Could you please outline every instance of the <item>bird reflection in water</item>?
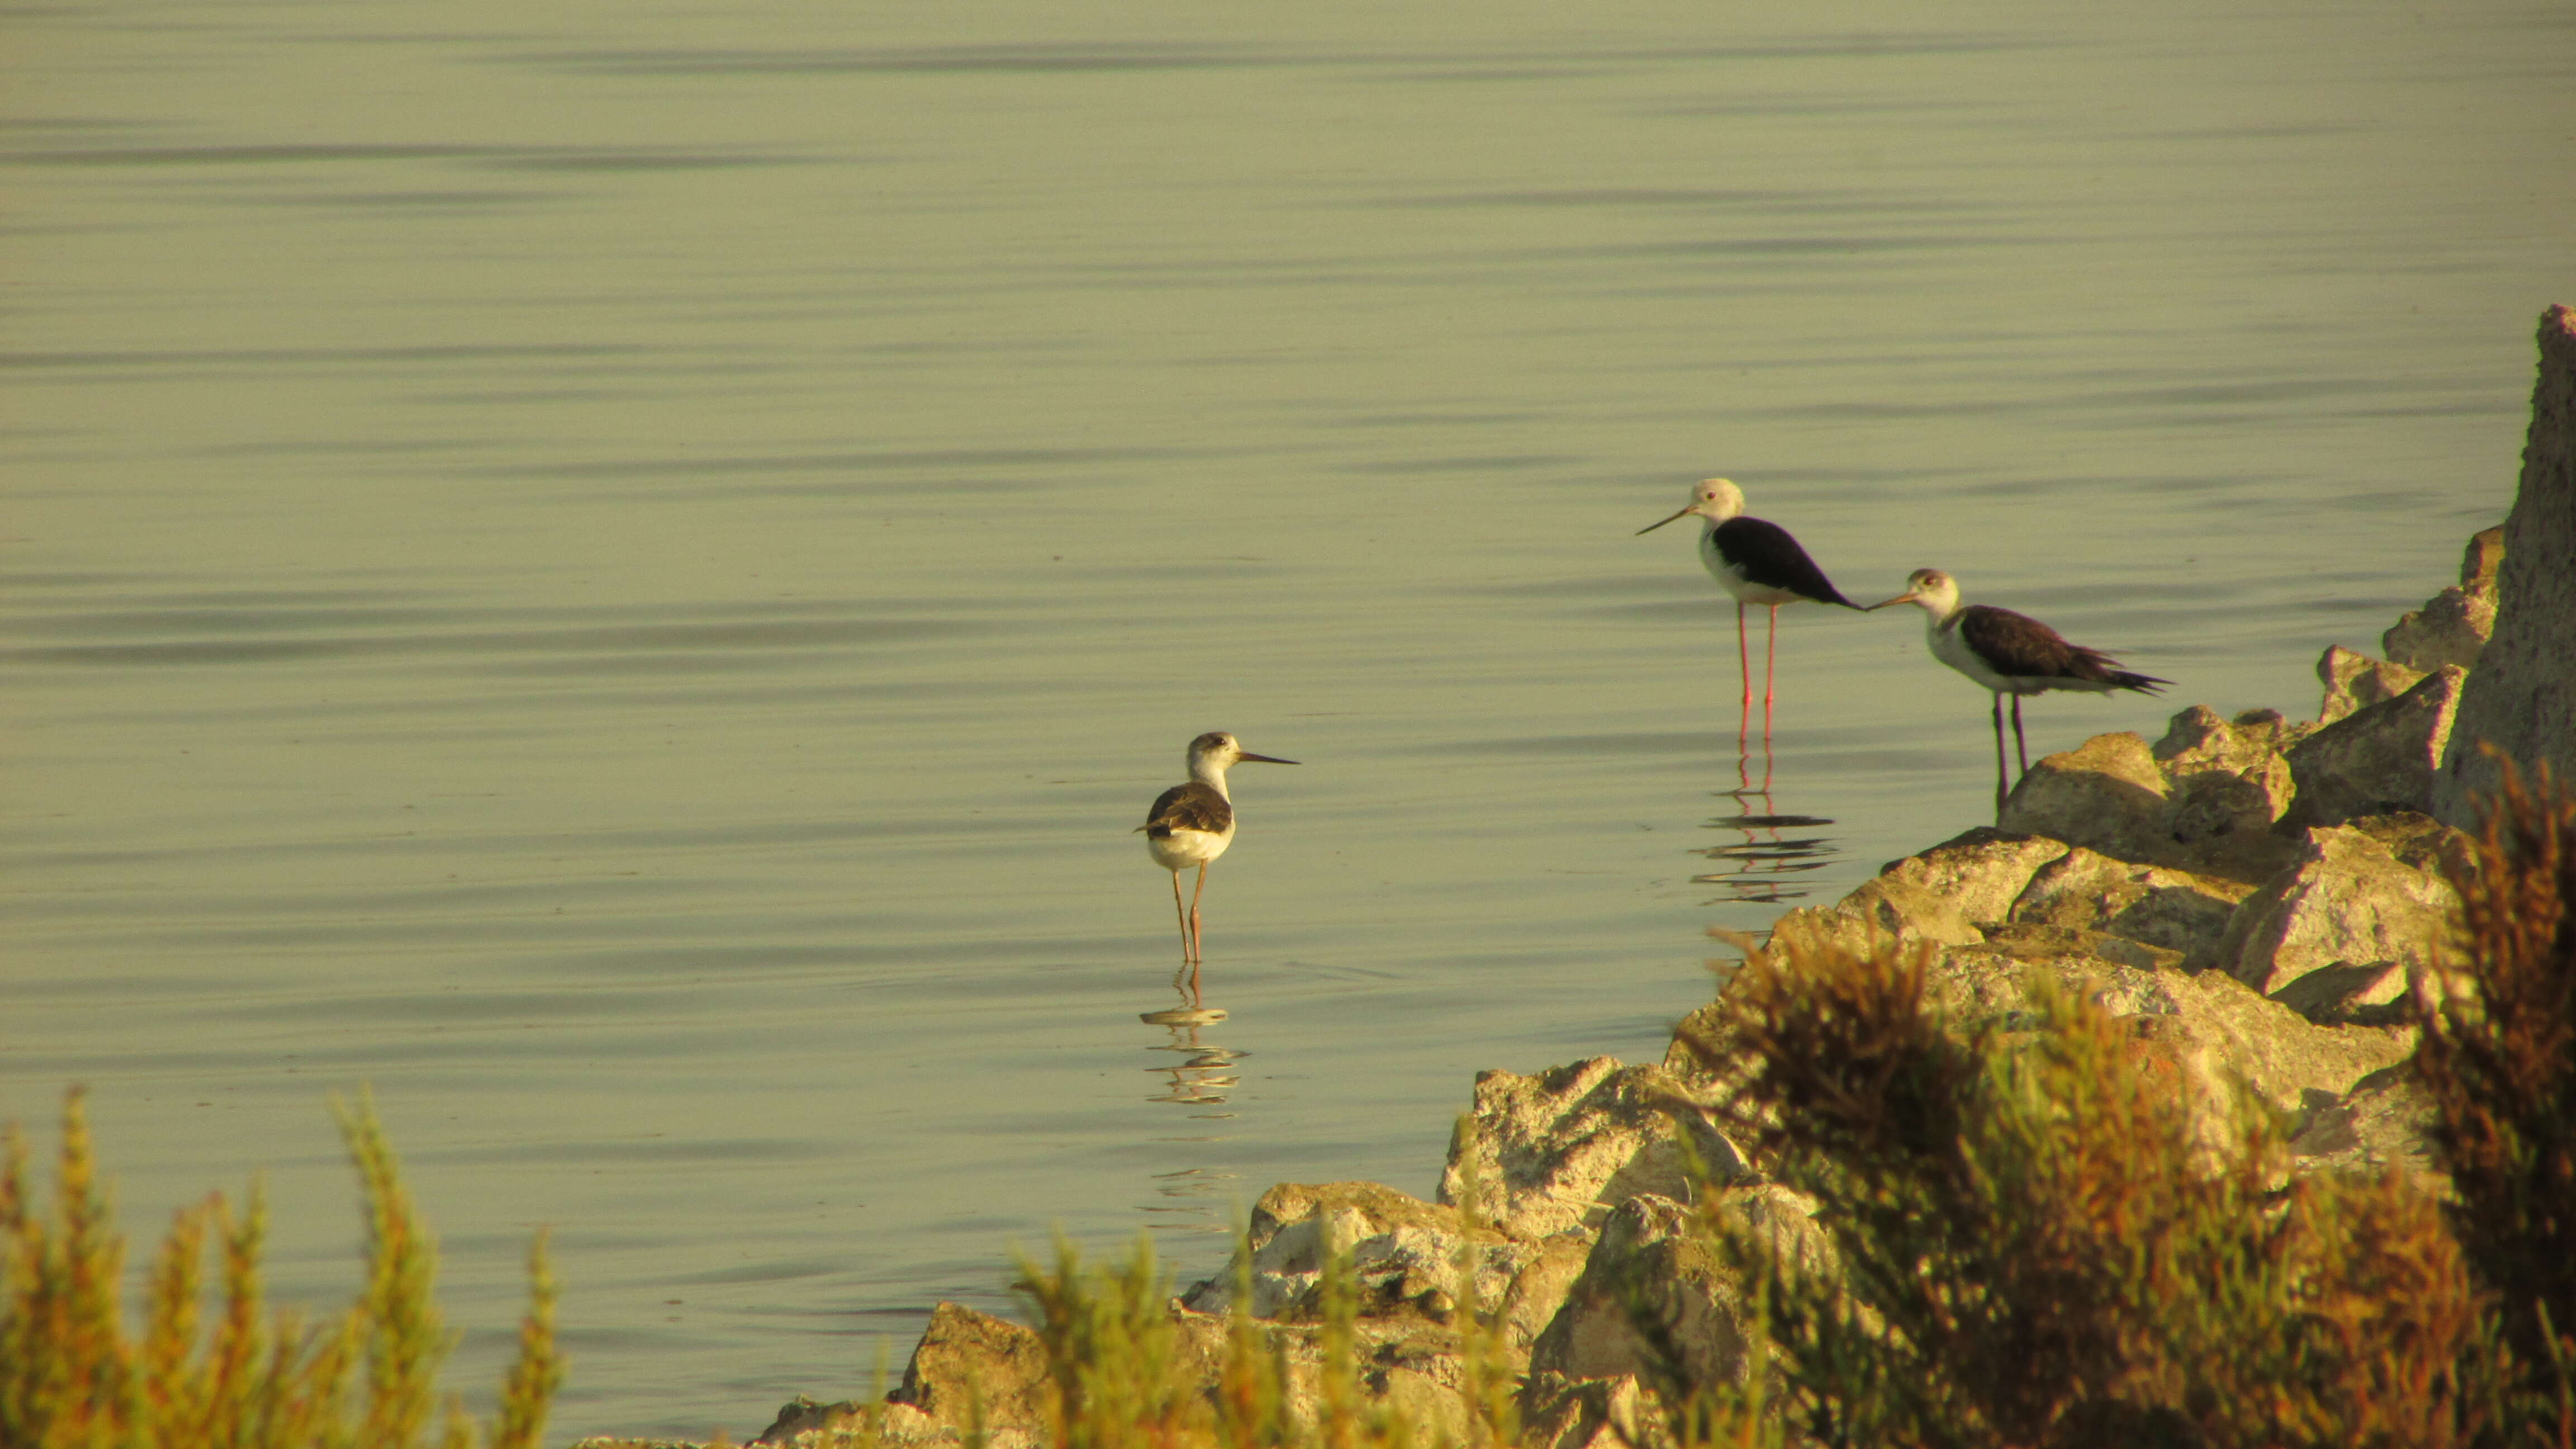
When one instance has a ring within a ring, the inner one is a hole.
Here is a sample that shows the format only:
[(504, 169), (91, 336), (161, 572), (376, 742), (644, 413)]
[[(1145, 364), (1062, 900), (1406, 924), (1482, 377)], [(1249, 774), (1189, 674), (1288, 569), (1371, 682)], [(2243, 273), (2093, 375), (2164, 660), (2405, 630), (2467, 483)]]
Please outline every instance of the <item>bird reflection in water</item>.
[[(1204, 1040), (1202, 1032), (1229, 1017), (1223, 1008), (1207, 1005), (1176, 978), (1181, 1005), (1140, 1014), (1140, 1021), (1166, 1030), (1169, 1039), (1148, 1047), (1162, 1058), (1146, 1070), (1159, 1079), (1147, 1101), (1180, 1105), (1192, 1121), (1229, 1122), (1238, 1115), (1224, 1105), (1240, 1078), (1235, 1064), (1245, 1053)], [(1144, 1208), (1150, 1228), (1210, 1234), (1230, 1232), (1232, 1205), (1242, 1192), (1238, 1173), (1213, 1165), (1178, 1168), (1154, 1175), (1153, 1186), (1159, 1201)], [(1175, 1144), (1213, 1143), (1232, 1134), (1221, 1129), (1198, 1129), (1162, 1139)]]
[(1720, 886), (1724, 893), (1711, 903), (1784, 904), (1810, 893), (1799, 886), (1799, 876), (1824, 868), (1839, 849), (1828, 837), (1808, 833), (1835, 823), (1832, 819), (1784, 812), (1777, 808), (1772, 797), (1772, 753), (1767, 738), (1762, 744), (1760, 784), (1754, 783), (1750, 751), (1739, 748), (1737, 788), (1715, 793), (1734, 802), (1735, 812), (1711, 819), (1704, 828), (1739, 834), (1742, 839), (1691, 851), (1722, 867), (1691, 877), (1694, 884)]

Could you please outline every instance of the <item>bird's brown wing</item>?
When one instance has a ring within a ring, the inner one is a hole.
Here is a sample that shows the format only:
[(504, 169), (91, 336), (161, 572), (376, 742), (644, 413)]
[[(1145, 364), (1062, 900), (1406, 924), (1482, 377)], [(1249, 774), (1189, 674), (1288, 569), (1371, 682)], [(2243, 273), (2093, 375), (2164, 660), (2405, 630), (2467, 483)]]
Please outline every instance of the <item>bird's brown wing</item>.
[(1144, 830), (1149, 836), (1166, 837), (1175, 829), (1186, 829), (1221, 834), (1231, 825), (1232, 808), (1223, 796), (1203, 782), (1192, 781), (1169, 789), (1158, 796), (1150, 810)]

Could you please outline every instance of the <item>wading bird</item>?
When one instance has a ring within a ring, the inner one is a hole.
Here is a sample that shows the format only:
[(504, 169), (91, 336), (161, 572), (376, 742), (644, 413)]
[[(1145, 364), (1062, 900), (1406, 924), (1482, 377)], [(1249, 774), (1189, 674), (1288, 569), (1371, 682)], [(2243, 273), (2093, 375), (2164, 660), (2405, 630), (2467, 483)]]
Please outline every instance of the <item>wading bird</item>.
[(1771, 730), (1777, 607), (1804, 600), (1859, 609), (1843, 596), (1786, 530), (1769, 521), (1743, 516), (1745, 504), (1741, 490), (1727, 478), (1710, 478), (1695, 484), (1689, 505), (1639, 532), (1640, 536), (1686, 516), (1697, 515), (1706, 521), (1698, 550), (1703, 564), (1737, 602), (1742, 693), (1741, 738), (1749, 729), (1751, 693), (1745, 610), (1748, 605), (1764, 605), (1770, 609), (1764, 693), (1766, 740)]
[(2012, 694), (2012, 725), (2021, 772), (2026, 775), (2028, 766), (2019, 699), (2054, 689), (2104, 693), (2123, 689), (2153, 694), (2170, 681), (2117, 669), (2117, 661), (2096, 650), (2070, 643), (2049, 626), (2016, 612), (1985, 605), (1962, 605), (1957, 580), (1938, 569), (1916, 569), (1908, 578), (1907, 592), (1869, 607), (1873, 610), (1914, 602), (1928, 614), (1927, 637), (1931, 655), (1993, 693), (1997, 769), (1997, 808), (2000, 815), (2007, 791), (2003, 747), (2003, 698)]
[[(1235, 763), (1250, 762), (1293, 764), (1297, 762), (1246, 752), (1229, 732), (1205, 732), (1191, 742), (1187, 754), (1190, 781), (1163, 791), (1153, 802), (1146, 824), (1137, 828), (1146, 835), (1149, 852), (1157, 864), (1170, 872), (1186, 964), (1194, 966), (1201, 960), (1199, 898), (1204, 889), (1207, 866), (1226, 851), (1235, 835), (1236, 821), (1227, 788), (1227, 772)], [(1197, 885), (1183, 910), (1178, 874), (1193, 865), (1198, 869)]]

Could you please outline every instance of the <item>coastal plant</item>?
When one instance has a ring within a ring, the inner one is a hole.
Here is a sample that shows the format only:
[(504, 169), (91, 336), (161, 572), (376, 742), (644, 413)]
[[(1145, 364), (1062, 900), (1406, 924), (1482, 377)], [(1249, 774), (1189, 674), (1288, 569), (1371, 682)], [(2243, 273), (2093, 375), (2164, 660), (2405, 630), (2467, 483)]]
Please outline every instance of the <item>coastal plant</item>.
[(2279, 1129), (2259, 1104), (2241, 1097), (2216, 1125), (2197, 1123), (2170, 1061), (2097, 1005), (2043, 979), (2018, 1017), (1957, 1021), (1929, 1001), (1929, 949), (1754, 951), (1727, 990), (1714, 1028), (1682, 1039), (1729, 1087), (1719, 1121), (1787, 1186), (1811, 1198), (1838, 1265), (1814, 1272), (1722, 1211), (1723, 1188), (1702, 1191), (1702, 1230), (1763, 1299), (1790, 1425), (1822, 1445), (2440, 1445), (2464, 1442), (2484, 1422), (2459, 1376), (2479, 1336), (2479, 1304), (2460, 1251), (2430, 1199), (2398, 1178), (2289, 1177)]
[(2495, 1296), (2505, 1417), (2534, 1443), (2576, 1443), (2576, 800), (2542, 768), (2528, 783), (2510, 761), (2501, 759), (2499, 787), (2486, 806), (2477, 845), (2447, 873), (2462, 904), (2456, 943), (2439, 972), (2416, 981), (2413, 1001), (2423, 1030), (2415, 1070), (2434, 1106), (2433, 1151), (2456, 1190), (2449, 1210), (2469, 1265)]
[[(368, 1233), (367, 1284), (356, 1304), (340, 1315), (311, 1322), (291, 1307), (268, 1311), (259, 1274), (265, 1211), (255, 1182), (238, 1213), (220, 1193), (178, 1213), (146, 1280), (139, 1335), (130, 1331), (123, 1301), (124, 1248), (102, 1187), (80, 1092), (66, 1098), (53, 1210), (42, 1214), (29, 1193), (27, 1144), (12, 1123), (0, 1169), (0, 1443), (12, 1449), (403, 1449), (423, 1443), (435, 1410), (435, 1373), (451, 1345), (433, 1299), (436, 1245), (400, 1183), (397, 1163), (370, 1105), (338, 1109), (339, 1122), (362, 1181)], [(554, 1343), (555, 1288), (540, 1235), (530, 1250), (532, 1300), (494, 1422), (482, 1432), (451, 1403), (437, 1441), (448, 1448), (535, 1449), (562, 1371)], [(219, 1289), (203, 1278), (210, 1242), (219, 1261)]]

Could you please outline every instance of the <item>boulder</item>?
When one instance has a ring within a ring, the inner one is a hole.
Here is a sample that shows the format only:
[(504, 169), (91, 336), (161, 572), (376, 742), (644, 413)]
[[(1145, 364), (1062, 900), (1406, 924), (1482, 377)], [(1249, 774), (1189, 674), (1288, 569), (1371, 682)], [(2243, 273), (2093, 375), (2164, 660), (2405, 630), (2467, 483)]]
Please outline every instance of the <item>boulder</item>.
[(2201, 970), (2215, 961), (2218, 947), (2236, 906), (2253, 888), (2242, 883), (2115, 859), (2081, 847), (2073, 847), (2035, 872), (2008, 910), (2010, 923), (2095, 931), (2179, 953), (2184, 969)]
[(2404, 1003), (2409, 991), (2409, 979), (2403, 963), (2392, 961), (2357, 963), (2338, 961), (2300, 975), (2270, 997), (2310, 1020), (2325, 1025), (2398, 1025), (2409, 1019)]
[(2286, 755), (2298, 791), (2284, 819), (2290, 826), (2332, 826), (2360, 816), (2427, 810), (2467, 676), (2462, 667), (2444, 665), (2395, 698), (2362, 709), (2300, 741)]
[(2326, 1171), (2376, 1175), (2396, 1167), (2438, 1197), (2450, 1194), (2452, 1184), (2433, 1155), (2429, 1134), (2437, 1114), (2408, 1063), (2399, 1063), (2362, 1077), (2346, 1094), (2317, 1092), (2293, 1120), (2290, 1145), (2296, 1172)]
[(2099, 735), (2078, 748), (2037, 761), (2006, 802), (1999, 829), (2064, 841), (2116, 859), (2164, 866), (2250, 884), (2266, 879), (2291, 860), (2295, 848), (2270, 831), (2293, 796), (2293, 779), (2280, 750), (2313, 727), (2286, 721), (2277, 711), (2255, 709), (2228, 721), (2198, 705), (2175, 716), (2164, 739), (2152, 747), (2136, 734)]
[(1529, 1449), (1678, 1449), (1659, 1398), (1631, 1377), (1576, 1379), (1553, 1373), (1532, 1373), (1524, 1385), (1519, 1408), (1523, 1431), (1521, 1443)]
[(2076, 749), (2042, 757), (2014, 787), (1997, 822), (2000, 831), (2051, 838), (2123, 859), (2144, 860), (2167, 846), (2159, 830), (2166, 804), (2165, 775), (2142, 736), (2124, 732), (2093, 737)]
[[(1530, 1370), (1578, 1378), (1637, 1377), (1651, 1383), (1674, 1372), (1687, 1384), (1716, 1384), (1741, 1378), (1749, 1346), (1759, 1334), (1733, 1278), (1691, 1226), (1689, 1209), (1668, 1198), (1646, 1194), (1621, 1203), (1608, 1217), (1561, 1311), (1532, 1346)], [(1667, 1366), (1636, 1324), (1644, 1318), (1675, 1361)]]
[(1351, 1261), (1360, 1314), (1378, 1317), (1410, 1310), (1432, 1321), (1446, 1321), (1459, 1300), (1461, 1261), (1472, 1265), (1479, 1303), (1501, 1304), (1523, 1266), (1535, 1255), (1529, 1248), (1490, 1229), (1470, 1230), (1454, 1207), (1438, 1206), (1374, 1182), (1350, 1181), (1319, 1185), (1277, 1184), (1261, 1195), (1250, 1216), (1245, 1240), (1225, 1272), (1190, 1288), (1180, 1301), (1193, 1312), (1221, 1315), (1231, 1312), (1246, 1266), (1242, 1254), (1249, 1252), (1250, 1314), (1256, 1318), (1311, 1322), (1321, 1318), (1321, 1275), (1327, 1253), (1339, 1250)]
[(2546, 762), (2561, 780), (2576, 780), (2576, 313), (2561, 305), (2544, 313), (2539, 331), (2540, 361), (2517, 498), (2504, 526), (2504, 556), (2498, 571), (2494, 628), (2466, 684), (2434, 794), (2431, 814), (2454, 826), (2473, 828), (2479, 823), (2479, 800), (2495, 790), (2501, 767), (2477, 748), (2489, 743), (2528, 770)]
[(1506, 1235), (1526, 1241), (1597, 1224), (1616, 1204), (1644, 1192), (1679, 1198), (1689, 1191), (1683, 1137), (1720, 1182), (1751, 1177), (1741, 1155), (1695, 1106), (1693, 1083), (1658, 1066), (1629, 1067), (1603, 1056), (1527, 1076), (1498, 1070), (1478, 1074), (1471, 1111), (1454, 1139), (1438, 1192), (1440, 1204), (1457, 1204), (1474, 1181), (1485, 1218)]
[[(2352, 825), (2307, 830), (2298, 862), (2278, 879), (2246, 897), (2234, 915), (2219, 949), (2219, 966), (2260, 993), (2273, 994), (2314, 970), (2339, 962), (2398, 961), (2411, 969), (2429, 967), (2447, 934), (2456, 896), (2424, 852), (2435, 847), (2403, 834), (2405, 817), (2389, 817), (2394, 824), (2380, 835)], [(2399, 858), (2382, 835), (2402, 840), (2417, 863)]]
[(2329, 646), (2318, 662), (2317, 672), (2325, 687), (2320, 713), (2320, 723), (2330, 724), (2362, 709), (2397, 697), (2422, 679), (2424, 672), (2337, 646)]
[(2459, 585), (2445, 588), (2418, 610), (2403, 615), (2383, 636), (2383, 650), (2389, 660), (2406, 667), (2428, 672), (2447, 666), (2472, 669), (2492, 632), (2496, 613), (2497, 579), (2504, 549), (2501, 526), (2474, 534), (2465, 551)]
[(963, 1435), (969, 1432), (978, 1395), (991, 1449), (1035, 1449), (1047, 1440), (1047, 1365), (1042, 1342), (1033, 1330), (952, 1302), (939, 1303), (905, 1370), (900, 1386), (887, 1395), (887, 1402), (916, 1409), (932, 1423)]
[(1979, 929), (2005, 921), (2037, 871), (2068, 853), (2069, 848), (2063, 840), (1978, 827), (1922, 852), (1887, 863), (1880, 871), (1880, 879), (1901, 881), (1946, 902), (1957, 917)]

